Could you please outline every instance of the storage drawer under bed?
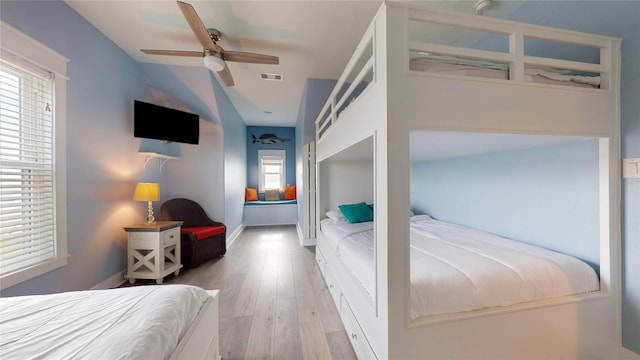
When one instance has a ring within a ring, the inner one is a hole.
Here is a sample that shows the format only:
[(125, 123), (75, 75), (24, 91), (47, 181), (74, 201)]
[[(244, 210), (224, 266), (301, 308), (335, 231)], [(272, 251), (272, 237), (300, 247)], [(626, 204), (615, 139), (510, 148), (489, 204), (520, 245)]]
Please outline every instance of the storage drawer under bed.
[(340, 313), (341, 300), (342, 292), (322, 252), (319, 247), (316, 247), (316, 263), (320, 270), (328, 289), (333, 299), (335, 305)]
[(341, 310), (341, 315), (345, 329), (353, 347), (358, 359), (377, 359), (375, 354), (354, 315), (345, 297), (342, 297)]

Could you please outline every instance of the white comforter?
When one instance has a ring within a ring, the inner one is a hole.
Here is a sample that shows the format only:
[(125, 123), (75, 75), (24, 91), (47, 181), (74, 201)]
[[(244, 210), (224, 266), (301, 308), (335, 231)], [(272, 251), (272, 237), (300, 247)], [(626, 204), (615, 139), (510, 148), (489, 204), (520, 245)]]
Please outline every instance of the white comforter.
[(164, 359), (168, 358), (208, 297), (207, 291), (197, 287), (185, 285), (165, 285), (161, 286), (143, 286), (106, 290), (70, 292), (46, 295), (0, 298), (0, 359), (31, 359), (36, 358), (59, 359)]
[[(599, 290), (599, 281), (595, 272), (589, 265), (571, 256), (489, 234), (475, 229), (431, 219), (427, 216), (414, 216), (410, 220), (411, 244), (411, 318), (415, 319), (424, 316), (446, 313), (453, 313), (495, 306), (504, 306), (534, 300), (595, 291)], [(373, 223), (350, 224), (326, 219), (322, 221), (322, 231), (331, 246), (368, 292), (373, 295), (375, 277), (373, 269)]]

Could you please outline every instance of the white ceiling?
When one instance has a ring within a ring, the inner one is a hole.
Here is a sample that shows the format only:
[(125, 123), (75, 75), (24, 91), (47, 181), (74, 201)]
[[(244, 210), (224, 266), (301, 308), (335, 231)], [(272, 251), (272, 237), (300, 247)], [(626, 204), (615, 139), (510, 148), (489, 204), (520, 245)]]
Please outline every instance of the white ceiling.
[[(280, 65), (227, 63), (236, 85), (224, 89), (247, 125), (274, 126), (295, 126), (299, 107), (306, 79), (337, 79), (367, 27), (381, 4), (381, 0), (357, 1), (188, 1), (195, 9), (206, 26), (216, 28), (224, 34), (219, 44), (226, 50), (253, 52), (279, 56)], [(66, 3), (137, 61), (143, 63), (203, 67), (202, 58), (144, 55), (139, 49), (183, 50), (200, 51), (201, 47), (174, 0), (150, 1), (66, 0)], [(423, 1), (419, 3), (448, 10), (473, 13), (475, 1)], [(487, 16), (504, 17), (523, 1), (494, 1), (491, 8), (486, 12)], [(283, 74), (284, 82), (259, 80), (260, 72)]]

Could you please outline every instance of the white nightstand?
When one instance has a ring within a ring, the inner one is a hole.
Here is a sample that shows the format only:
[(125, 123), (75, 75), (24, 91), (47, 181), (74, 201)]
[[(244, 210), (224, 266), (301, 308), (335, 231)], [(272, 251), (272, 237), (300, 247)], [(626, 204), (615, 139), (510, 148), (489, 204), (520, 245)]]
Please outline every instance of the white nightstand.
[(179, 275), (180, 267), (182, 269), (180, 247), (180, 227), (183, 222), (179, 221), (159, 221), (152, 224), (143, 224), (123, 228), (127, 232), (128, 238), (127, 246), (128, 252), (128, 267), (126, 276), (132, 285), (136, 279), (155, 279), (158, 284), (162, 284), (163, 278), (173, 272), (175, 275)]

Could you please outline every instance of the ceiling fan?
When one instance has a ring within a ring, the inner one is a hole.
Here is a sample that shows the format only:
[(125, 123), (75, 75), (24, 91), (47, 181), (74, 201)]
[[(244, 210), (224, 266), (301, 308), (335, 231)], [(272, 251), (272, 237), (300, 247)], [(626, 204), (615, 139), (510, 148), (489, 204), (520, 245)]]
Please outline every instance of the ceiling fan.
[(279, 58), (275, 56), (237, 51), (227, 51), (221, 48), (216, 42), (220, 40), (222, 33), (216, 29), (205, 27), (192, 5), (178, 0), (177, 2), (183, 14), (199, 42), (203, 47), (203, 51), (156, 50), (140, 49), (143, 53), (153, 55), (188, 56), (189, 57), (203, 57), (205, 67), (217, 73), (226, 86), (234, 86), (234, 81), (225, 61), (262, 64), (279, 64)]

